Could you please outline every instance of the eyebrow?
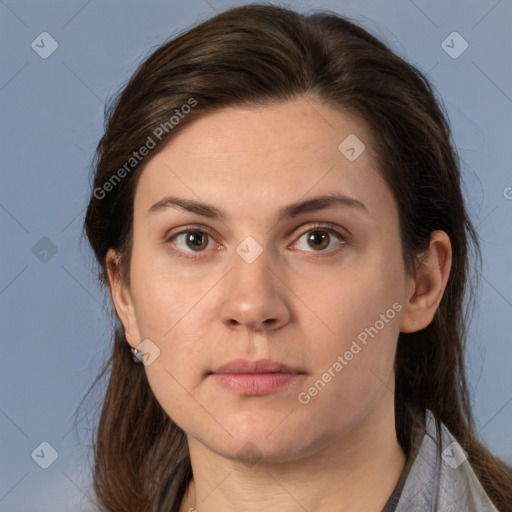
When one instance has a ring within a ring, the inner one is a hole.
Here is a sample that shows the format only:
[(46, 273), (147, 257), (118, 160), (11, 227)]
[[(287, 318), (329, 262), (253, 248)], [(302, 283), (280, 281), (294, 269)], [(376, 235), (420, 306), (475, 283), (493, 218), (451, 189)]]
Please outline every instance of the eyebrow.
[[(333, 194), (324, 195), (293, 203), (280, 209), (277, 214), (277, 222), (296, 217), (302, 214), (319, 211), (337, 206), (342, 206), (354, 208), (364, 212), (369, 213), (367, 208), (364, 203), (357, 199), (338, 193), (331, 193)], [(151, 206), (145, 216), (164, 211), (170, 208), (176, 208), (210, 218), (224, 220), (226, 219), (226, 214), (215, 206), (189, 199), (181, 198), (173, 196), (166, 196)]]

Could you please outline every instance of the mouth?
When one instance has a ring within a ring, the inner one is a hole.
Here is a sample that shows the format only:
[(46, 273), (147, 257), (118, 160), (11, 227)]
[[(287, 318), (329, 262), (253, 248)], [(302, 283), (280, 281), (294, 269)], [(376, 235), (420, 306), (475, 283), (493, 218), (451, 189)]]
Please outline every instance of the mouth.
[(247, 396), (260, 396), (269, 394), (282, 388), (292, 386), (305, 376), (305, 372), (282, 363), (268, 360), (262, 360), (250, 361), (241, 359), (237, 359), (220, 366), (207, 374), (216, 384), (237, 394)]

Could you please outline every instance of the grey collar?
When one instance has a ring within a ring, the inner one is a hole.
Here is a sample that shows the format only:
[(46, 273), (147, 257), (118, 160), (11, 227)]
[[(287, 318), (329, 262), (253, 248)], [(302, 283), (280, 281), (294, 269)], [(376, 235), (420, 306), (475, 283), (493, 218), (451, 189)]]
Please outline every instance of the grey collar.
[(448, 430), (445, 425), (436, 420), (432, 412), (427, 409), (425, 415), (425, 432), (418, 452), (412, 464), (395, 510), (401, 512), (499, 512), (483, 489), (468, 461), (465, 452)]

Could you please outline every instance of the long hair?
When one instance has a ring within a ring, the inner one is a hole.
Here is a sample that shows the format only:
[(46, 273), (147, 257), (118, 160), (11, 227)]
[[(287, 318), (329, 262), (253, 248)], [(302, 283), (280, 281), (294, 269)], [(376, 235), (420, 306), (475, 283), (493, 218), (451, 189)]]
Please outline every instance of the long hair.
[[(396, 357), (395, 425), (398, 440), (405, 453), (409, 453), (414, 412), (429, 409), (445, 424), (468, 454), (468, 459), (488, 495), (500, 510), (512, 504), (512, 473), (502, 460), (490, 453), (477, 436), (472, 415), (464, 362), (467, 316), (473, 295), (469, 280), (471, 255), (479, 256), (478, 239), (467, 213), (462, 193), (459, 162), (443, 107), (425, 76), (358, 25), (337, 14), (323, 11), (305, 15), (277, 6), (251, 5), (227, 10), (164, 43), (143, 62), (106, 111), (105, 131), (98, 145), (94, 161), (93, 187), (83, 227), (99, 266), (98, 276), (104, 287), (109, 288), (105, 257), (110, 247), (120, 254), (120, 276), (128, 286), (133, 229), (133, 199), (138, 179), (148, 161), (185, 126), (204, 113), (230, 106), (264, 106), (306, 96), (364, 119), (375, 141), (378, 169), (391, 190), (398, 207), (402, 251), (407, 270), (413, 273), (419, 254), (428, 249), (431, 232), (442, 229), (449, 235), (453, 251), (451, 271), (443, 298), (431, 324), (418, 332), (399, 335)], [(150, 389), (143, 365), (135, 365), (121, 325), (117, 319), (111, 354), (98, 378), (109, 377), (94, 441), (93, 485), (101, 511), (177, 511), (192, 476), (186, 436), (163, 410)], [(147, 143), (149, 135), (157, 145), (148, 156), (134, 163), (133, 152)], [(182, 111), (178, 122), (168, 121)]]

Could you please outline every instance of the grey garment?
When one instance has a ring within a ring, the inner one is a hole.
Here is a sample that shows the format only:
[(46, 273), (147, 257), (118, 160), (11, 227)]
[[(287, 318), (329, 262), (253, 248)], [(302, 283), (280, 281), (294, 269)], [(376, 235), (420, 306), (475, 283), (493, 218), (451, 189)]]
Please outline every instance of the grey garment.
[(443, 423), (437, 422), (431, 410), (426, 410), (424, 427), (416, 437), (411, 450), (411, 455), (391, 496), (383, 510), (385, 512), (499, 512), (485, 492), (466, 458), (466, 454)]

